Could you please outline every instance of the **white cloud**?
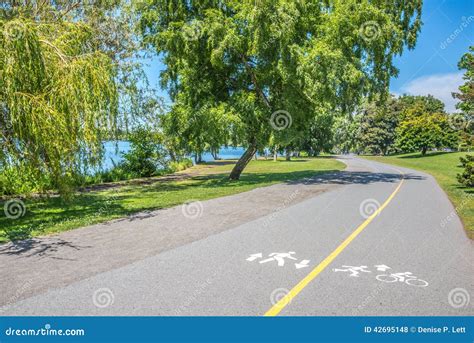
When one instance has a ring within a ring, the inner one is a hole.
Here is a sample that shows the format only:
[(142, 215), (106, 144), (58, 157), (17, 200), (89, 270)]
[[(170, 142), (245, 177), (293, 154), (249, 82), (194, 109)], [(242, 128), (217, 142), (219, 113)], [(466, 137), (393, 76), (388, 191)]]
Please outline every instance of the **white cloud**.
[(413, 80), (401, 88), (401, 92), (413, 95), (427, 95), (429, 94), (439, 99), (444, 102), (446, 111), (449, 112), (453, 112), (457, 111), (455, 105), (458, 101), (452, 97), (452, 92), (458, 91), (459, 86), (464, 83), (463, 78), (463, 72), (455, 72), (457, 73), (437, 74), (428, 76), (424, 76)]

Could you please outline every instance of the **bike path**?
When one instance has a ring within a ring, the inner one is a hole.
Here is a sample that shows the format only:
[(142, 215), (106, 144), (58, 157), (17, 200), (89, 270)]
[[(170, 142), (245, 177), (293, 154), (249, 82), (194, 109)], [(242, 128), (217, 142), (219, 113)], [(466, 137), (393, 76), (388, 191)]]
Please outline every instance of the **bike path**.
[[(469, 297), (473, 289), (472, 267), (473, 255), (472, 242), (468, 240), (457, 216), (441, 228), (442, 221), (454, 211), (448, 199), (430, 176), (410, 170), (400, 169), (405, 174), (402, 186), (400, 173), (389, 166), (354, 158), (346, 157), (347, 170), (336, 175), (316, 178), (313, 182), (336, 184), (341, 185), (332, 190), (234, 228), (104, 273), (17, 302), (3, 309), (5, 314), (20, 315), (263, 315), (273, 308), (278, 301), (333, 253), (335, 249), (367, 220), (367, 213), (361, 213), (361, 205), (377, 203), (381, 205), (400, 187), (389, 203), (337, 256), (288, 303), (277, 310), (279, 315), (473, 315), (472, 303), (458, 308), (451, 305), (448, 298), (451, 291), (458, 289), (465, 290)], [(388, 283), (377, 280), (375, 266), (381, 265), (393, 268), (386, 271), (400, 273), (409, 272), (429, 284), (425, 287), (415, 287), (399, 281)], [(284, 266), (278, 266), (278, 261), (262, 263), (271, 253), (291, 253), (297, 260), (285, 259)], [(336, 272), (344, 265), (359, 267), (366, 266), (370, 273), (362, 272), (359, 277), (350, 277), (347, 272)], [(251, 256), (262, 253), (252, 261), (247, 261)]]

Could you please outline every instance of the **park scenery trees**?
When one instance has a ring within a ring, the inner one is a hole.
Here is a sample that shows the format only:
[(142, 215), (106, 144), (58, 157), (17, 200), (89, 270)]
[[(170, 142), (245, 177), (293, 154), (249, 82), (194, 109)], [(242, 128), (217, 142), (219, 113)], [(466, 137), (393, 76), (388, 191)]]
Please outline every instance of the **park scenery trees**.
[[(460, 136), (459, 138), (463, 147), (472, 147), (474, 144), (474, 65), (474, 46), (470, 46), (470, 51), (463, 55), (458, 65), (459, 69), (465, 70), (464, 79), (465, 83), (459, 87), (459, 93), (453, 93), (454, 97), (460, 100), (456, 107), (462, 112), (456, 115), (454, 122), (458, 130), (460, 128)], [(458, 181), (462, 184), (468, 187), (474, 187), (474, 155), (469, 155), (464, 158), (461, 158), (461, 164), (464, 169), (463, 173), (458, 175)]]
[[(327, 113), (350, 113), (364, 96), (386, 93), (390, 77), (398, 73), (392, 62), (394, 55), (402, 53), (405, 47), (413, 48), (420, 28), (421, 1), (386, 2), (350, 1), (241, 1), (204, 1), (182, 2), (167, 0), (143, 1), (139, 7), (141, 33), (146, 44), (162, 56), (166, 66), (161, 79), (174, 101), (174, 109), (187, 121), (219, 121), (209, 117), (210, 109), (223, 108), (233, 114), (233, 122), (229, 126), (232, 135), (246, 150), (230, 174), (230, 179), (238, 179), (253, 155), (272, 141), (275, 146), (291, 148), (299, 142), (312, 144), (307, 138), (302, 139), (302, 134), (314, 133), (308, 128)], [(184, 139), (194, 138), (189, 144), (195, 144), (197, 156), (212, 137), (215, 130), (204, 125), (193, 125)], [(283, 129), (289, 129), (284, 133), (277, 132)]]
[[(0, 5), (0, 205), (12, 200), (29, 202), (25, 218), (14, 221), (0, 217), (0, 241), (22, 239), (47, 232), (59, 231), (120, 217), (136, 212), (179, 205), (191, 199), (208, 199), (344, 168), (343, 164), (331, 158), (316, 158), (321, 154), (389, 155), (406, 153), (428, 162), (432, 150), (462, 152), (462, 159), (452, 177), (457, 187), (472, 188), (472, 157), (464, 156), (473, 149), (472, 48), (460, 59), (459, 68), (465, 71), (464, 83), (453, 96), (459, 101), (456, 113), (447, 113), (443, 102), (429, 95), (390, 95), (390, 80), (399, 75), (393, 59), (415, 46), (421, 29), (421, 0), (372, 1), (364, 0), (199, 0), (191, 1), (159, 0), (7, 1)], [(233, 160), (220, 162), (225, 148), (237, 148)], [(158, 80), (165, 97), (146, 79), (150, 75)], [(160, 67), (145, 71), (144, 64), (150, 61)], [(159, 178), (191, 167), (197, 165), (185, 173)], [(107, 161), (111, 148), (118, 159)]]
[[(466, 82), (454, 96), (460, 101), (456, 115), (446, 113), (442, 102), (431, 96), (392, 96), (388, 94), (390, 77), (397, 77), (398, 70), (393, 64), (394, 57), (415, 46), (421, 26), (421, 0), (384, 2), (345, 0), (322, 1), (292, 0), (197, 1), (147, 0), (137, 2), (123, 0), (91, 1), (77, 2), (59, 1), (5, 2), (0, 9), (0, 104), (0, 195), (27, 194), (54, 190), (65, 196), (86, 184), (160, 175), (178, 170), (203, 161), (203, 155), (209, 153), (218, 161), (221, 147), (241, 147), (245, 150), (228, 175), (230, 180), (238, 180), (248, 164), (257, 153), (277, 157), (283, 153), (288, 161), (294, 156), (316, 156), (322, 152), (333, 153), (387, 154), (418, 151), (424, 154), (431, 149), (469, 150), (472, 145), (472, 119), (472, 53), (466, 53), (458, 66), (466, 71)], [(170, 101), (166, 106), (149, 85), (142, 68), (143, 56), (161, 60), (164, 68), (159, 76), (162, 88), (168, 92)], [(108, 171), (100, 170), (104, 154), (104, 142), (125, 140), (131, 145), (121, 161)]]
[(133, 96), (135, 68), (131, 59), (135, 48), (133, 39), (127, 32), (129, 25), (125, 17), (127, 12), (124, 8), (117, 12), (121, 1), (86, 1), (81, 3), (37, 1), (29, 2), (7, 1), (2, 5), (0, 15), (1, 42), (0, 53), (0, 98), (1, 110), (0, 121), (1, 147), (0, 151), (1, 183), (3, 192), (14, 184), (27, 185), (32, 189), (51, 187), (59, 189), (65, 195), (75, 178), (84, 169), (99, 162), (103, 140), (114, 136), (123, 118), (126, 102), (119, 99)]

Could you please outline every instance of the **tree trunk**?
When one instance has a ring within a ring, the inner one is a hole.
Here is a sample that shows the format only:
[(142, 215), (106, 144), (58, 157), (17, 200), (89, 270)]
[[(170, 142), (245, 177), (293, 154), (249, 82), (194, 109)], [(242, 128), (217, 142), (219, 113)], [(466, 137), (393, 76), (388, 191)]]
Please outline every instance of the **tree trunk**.
[(177, 158), (176, 155), (173, 150), (170, 149), (169, 152), (170, 157), (171, 161), (176, 162), (177, 162)]
[(425, 155), (427, 151), (427, 147), (423, 147), (422, 150), (422, 155)]
[(201, 153), (196, 153), (194, 157), (195, 159), (195, 164), (198, 164), (202, 162), (202, 157)]
[(251, 143), (247, 149), (238, 161), (232, 170), (229, 176), (230, 181), (231, 180), (239, 180), (240, 176), (242, 172), (255, 154), (257, 150), (256, 144), (255, 143)]
[(275, 146), (273, 152), (273, 161), (276, 162), (278, 157), (278, 146)]
[(291, 159), (291, 151), (290, 149), (286, 149), (285, 151), (286, 157), (285, 156), (286, 161), (290, 161)]
[(212, 149), (211, 150), (211, 154), (214, 160), (216, 160), (216, 161), (220, 159), (218, 154), (219, 152), (218, 150)]

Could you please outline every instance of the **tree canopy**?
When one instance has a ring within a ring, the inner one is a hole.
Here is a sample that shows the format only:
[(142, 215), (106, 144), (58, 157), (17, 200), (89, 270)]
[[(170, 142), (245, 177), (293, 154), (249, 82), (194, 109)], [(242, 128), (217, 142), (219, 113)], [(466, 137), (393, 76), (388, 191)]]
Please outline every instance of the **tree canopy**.
[[(285, 111), (287, 118), (282, 123), (291, 123), (293, 130), (299, 132), (320, 113), (331, 111), (350, 112), (364, 95), (387, 93), (390, 77), (398, 73), (392, 62), (394, 55), (402, 53), (405, 46), (413, 49), (420, 28), (421, 1), (375, 1), (337, 0), (330, 1), (288, 0), (239, 0), (219, 1), (199, 0), (190, 2), (167, 0), (145, 0), (139, 7), (141, 29), (145, 42), (162, 57), (167, 69), (161, 75), (162, 84), (168, 89), (176, 107), (180, 107), (187, 118), (204, 115), (202, 109), (224, 106), (237, 115), (230, 129), (239, 131), (234, 135), (247, 150), (231, 173), (231, 179), (237, 179), (245, 166), (258, 149), (266, 146), (277, 128), (269, 123), (275, 112)], [(195, 136), (207, 136), (206, 131)]]
[(0, 165), (4, 171), (14, 166), (28, 172), (28, 177), (34, 179), (49, 176), (54, 186), (65, 192), (71, 179), (78, 170), (85, 165), (99, 163), (103, 139), (115, 131), (123, 113), (120, 109), (120, 97), (129, 94), (123, 90), (135, 82), (125, 82), (137, 71), (129, 60), (134, 52), (134, 41), (123, 18), (127, 12), (122, 8), (117, 14), (118, 0), (90, 1), (73, 3), (66, 1), (33, 1), (29, 2), (7, 1), (2, 5), (0, 13), (0, 104), (1, 108), (0, 123)]
[(461, 101), (456, 106), (461, 112), (452, 116), (451, 118), (451, 126), (460, 131), (461, 140), (461, 144), (463, 148), (467, 147), (468, 148), (474, 145), (474, 46), (471, 46), (468, 52), (464, 54), (458, 64), (459, 69), (466, 71), (463, 77), (465, 83), (459, 87), (459, 93), (453, 93), (453, 97)]
[(415, 104), (403, 112), (401, 120), (396, 130), (397, 134), (396, 146), (403, 151), (420, 151), (424, 156), (430, 148), (443, 148), (445, 147), (452, 148), (456, 147), (458, 136), (449, 126), (449, 118), (447, 114), (443, 112), (432, 112), (426, 108), (425, 104), (421, 102)]
[(396, 135), (396, 131), (399, 121), (399, 113), (397, 108), (401, 102), (393, 98), (389, 98), (386, 103), (378, 105), (374, 102), (368, 103), (363, 107), (358, 121), (359, 125), (357, 136), (357, 150), (373, 154), (386, 154), (392, 150)]
[(465, 83), (459, 87), (459, 93), (455, 92), (453, 96), (461, 101), (455, 106), (464, 113), (471, 116), (467, 119), (473, 120), (474, 112), (474, 46), (470, 46), (469, 51), (465, 54), (462, 57), (458, 64), (459, 69), (466, 71), (463, 77), (465, 81)]

